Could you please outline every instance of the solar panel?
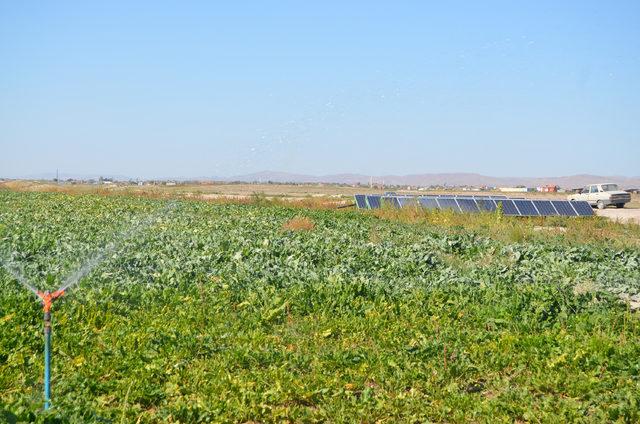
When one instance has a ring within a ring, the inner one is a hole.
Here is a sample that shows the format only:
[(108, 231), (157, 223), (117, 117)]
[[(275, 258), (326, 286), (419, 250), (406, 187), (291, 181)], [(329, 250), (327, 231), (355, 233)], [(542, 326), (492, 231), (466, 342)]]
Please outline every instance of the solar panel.
[(396, 208), (400, 208), (400, 204), (397, 197), (391, 196), (384, 196), (386, 197), (382, 197), (383, 203), (385, 205), (389, 205), (392, 207)]
[(400, 207), (416, 206), (417, 204), (416, 199), (413, 197), (397, 197)]
[(423, 208), (430, 209), (437, 209), (439, 208), (436, 200), (434, 197), (422, 197), (418, 199), (419, 203)]
[(386, 205), (396, 208), (415, 206), (420, 206), (426, 209), (445, 209), (460, 212), (474, 213), (482, 211), (487, 212), (494, 212), (501, 203), (503, 214), (511, 216), (594, 216), (593, 210), (587, 202), (581, 201), (551, 200), (512, 198), (504, 196), (460, 195), (447, 194), (435, 195), (426, 194), (421, 196), (405, 195), (359, 195), (355, 195), (357, 209), (376, 209)]
[(373, 209), (377, 209), (381, 208), (381, 196), (377, 195), (367, 195), (366, 198), (369, 208)]
[(579, 216), (593, 216), (594, 212), (592, 208), (587, 201), (573, 201), (569, 203), (571, 204), (576, 211)]
[(457, 200), (460, 207), (463, 212), (466, 212), (475, 213), (479, 212), (479, 209), (476, 203), (476, 200), (472, 199), (467, 199), (463, 198)]
[(446, 198), (442, 197), (444, 198), (439, 198), (437, 199), (440, 209), (446, 210), (445, 209), (453, 210), (457, 212), (461, 212), (461, 211), (457, 203), (455, 198)]
[(513, 200), (514, 204), (515, 204), (519, 211), (521, 216), (538, 216), (540, 215), (534, 206), (533, 202), (530, 200)]
[(558, 215), (558, 213), (553, 206), (551, 202), (552, 201), (544, 200), (532, 200), (533, 203), (539, 212), (541, 216), (554, 216)]
[(496, 200), (496, 204), (501, 204), (504, 215), (515, 216), (519, 216), (520, 214), (515, 205), (513, 201), (508, 199), (499, 199), (501, 200)]
[(476, 199), (476, 202), (480, 211), (490, 212), (494, 212), (496, 209), (496, 202), (490, 199)]
[(576, 212), (571, 205), (569, 201), (551, 201), (551, 202), (561, 216), (577, 216)]
[(355, 199), (357, 208), (360, 209), (366, 209), (368, 208), (365, 195), (355, 195)]

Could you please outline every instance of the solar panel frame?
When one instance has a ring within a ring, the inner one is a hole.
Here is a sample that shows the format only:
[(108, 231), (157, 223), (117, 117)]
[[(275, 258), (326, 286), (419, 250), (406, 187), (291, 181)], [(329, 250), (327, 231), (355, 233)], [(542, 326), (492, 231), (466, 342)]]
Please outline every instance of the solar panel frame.
[(575, 210), (572, 206), (569, 201), (553, 200), (552, 203), (555, 208), (560, 216), (578, 216), (577, 212)]
[(518, 199), (512, 201), (520, 213), (520, 216), (541, 216), (531, 200), (522, 200)]
[(585, 201), (569, 201), (569, 202), (579, 216), (594, 216), (594, 212), (593, 209), (589, 203)]
[(541, 216), (557, 216), (559, 215), (557, 211), (553, 205), (550, 200), (531, 200)]

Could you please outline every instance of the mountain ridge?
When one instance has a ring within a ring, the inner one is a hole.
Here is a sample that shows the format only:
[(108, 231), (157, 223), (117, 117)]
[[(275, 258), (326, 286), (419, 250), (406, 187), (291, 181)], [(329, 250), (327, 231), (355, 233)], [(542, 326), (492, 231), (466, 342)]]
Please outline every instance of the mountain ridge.
[(602, 176), (587, 174), (553, 177), (496, 177), (473, 173), (428, 173), (420, 174), (371, 176), (362, 174), (351, 173), (320, 175), (320, 176), (282, 172), (263, 171), (254, 173), (235, 176), (221, 179), (225, 181), (253, 182), (298, 183), (327, 183), (350, 184), (368, 184), (372, 181), (374, 184), (420, 186), (478, 186), (500, 187), (522, 185), (529, 187), (535, 187), (550, 184), (555, 184), (565, 188), (577, 188), (591, 183), (606, 182), (616, 183), (625, 188), (636, 188), (640, 186), (640, 177), (612, 176)]
[[(390, 174), (374, 176), (355, 173), (346, 173), (319, 175), (302, 174), (279, 171), (262, 171), (258, 172), (228, 177), (171, 177), (147, 178), (156, 180), (237, 182), (256, 183), (292, 183), (296, 184), (307, 183), (348, 184), (362, 184), (366, 185), (372, 182), (377, 185), (412, 186), (475, 186), (502, 187), (522, 185), (529, 187), (536, 187), (549, 184), (554, 184), (564, 188), (577, 188), (591, 183), (606, 182), (616, 183), (623, 188), (640, 188), (640, 176), (633, 177), (621, 176), (601, 176), (589, 174), (582, 174), (553, 177), (497, 177), (474, 173), (430, 173), (399, 175)], [(123, 175), (103, 174), (88, 174), (60, 173), (60, 180), (73, 179), (97, 179), (101, 175), (106, 178), (112, 178), (120, 181), (135, 180), (139, 179)], [(45, 179), (50, 180), (55, 177), (55, 173), (44, 173), (25, 176), (23, 179)]]

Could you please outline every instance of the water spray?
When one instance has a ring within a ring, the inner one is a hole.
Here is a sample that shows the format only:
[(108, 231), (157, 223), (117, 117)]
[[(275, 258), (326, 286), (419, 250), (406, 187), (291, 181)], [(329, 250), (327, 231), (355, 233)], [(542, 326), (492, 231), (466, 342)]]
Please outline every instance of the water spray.
[(175, 206), (175, 202), (171, 202), (158, 213), (150, 216), (137, 225), (120, 234), (115, 240), (109, 243), (101, 249), (78, 269), (63, 280), (61, 287), (54, 291), (40, 291), (28, 282), (21, 267), (10, 259), (0, 257), (0, 264), (22, 285), (40, 299), (43, 308), (44, 356), (44, 410), (48, 410), (51, 406), (51, 337), (52, 333), (51, 318), (51, 308), (54, 302), (65, 294), (69, 289), (78, 284), (81, 279), (92, 271), (111, 253), (115, 252), (118, 243), (129, 239), (141, 230), (147, 227), (157, 218), (163, 215)]

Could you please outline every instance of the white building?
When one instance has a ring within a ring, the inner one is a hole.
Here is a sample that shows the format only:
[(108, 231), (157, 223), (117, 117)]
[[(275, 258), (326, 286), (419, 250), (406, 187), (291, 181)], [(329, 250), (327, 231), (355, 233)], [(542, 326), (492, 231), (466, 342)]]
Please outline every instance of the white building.
[(503, 192), (515, 192), (513, 193), (519, 192), (527, 192), (530, 190), (526, 187), (502, 187), (498, 188), (498, 191)]

